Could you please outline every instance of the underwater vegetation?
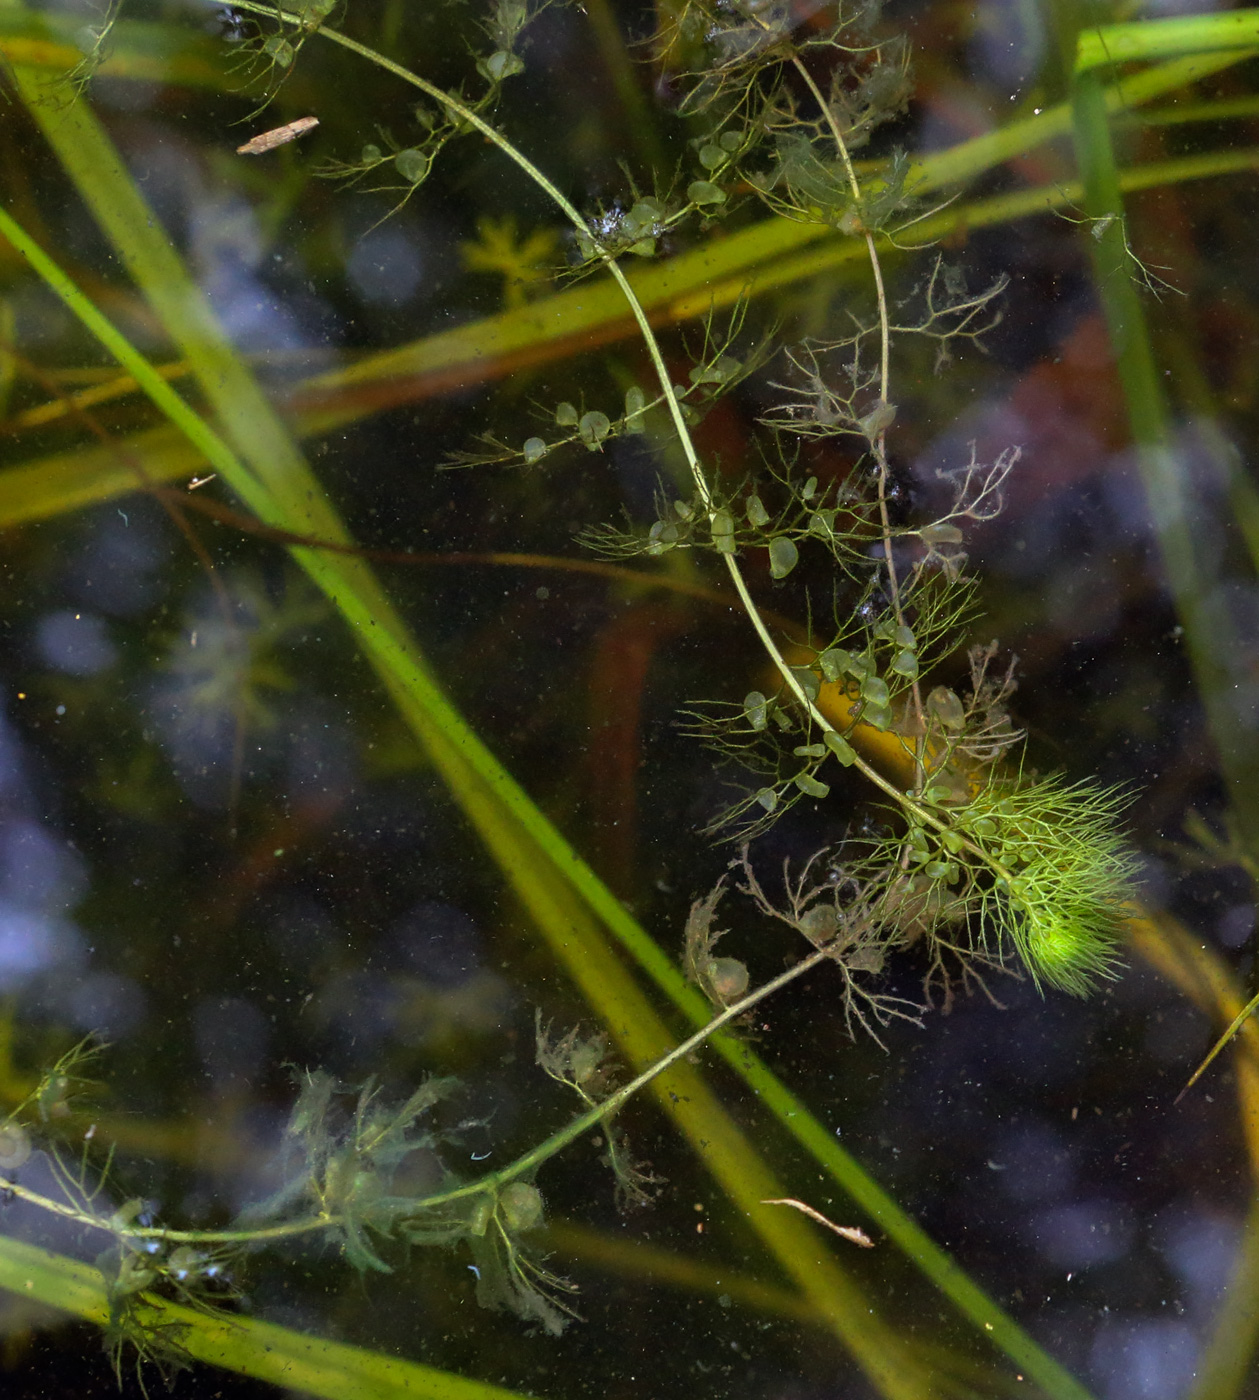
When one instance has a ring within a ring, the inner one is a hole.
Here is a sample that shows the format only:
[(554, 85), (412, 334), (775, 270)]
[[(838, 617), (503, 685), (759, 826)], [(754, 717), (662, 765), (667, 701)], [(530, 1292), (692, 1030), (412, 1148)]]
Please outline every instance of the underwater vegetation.
[[(1184, 289), (1128, 222), (1127, 195), (1254, 170), (1254, 149), (1224, 140), (1121, 165), (1115, 141), (1148, 107), (1207, 129), (1255, 115), (1244, 77), (1259, 45), (1253, 12), (1160, 20), (1045, 10), (1062, 66), (986, 132), (914, 141), (919, 105), (951, 81), (879, 8), (760, 0), (670, 0), (634, 8), (506, 0), (432, 7), (233, 2), (199, 25), (159, 8), (94, 16), (16, 7), (0, 27), (16, 101), (92, 221), (90, 239), (26, 173), (5, 176), (0, 231), (12, 251), (0, 335), (10, 436), (36, 445), (0, 476), (0, 521), (15, 532), (9, 611), (49, 590), (60, 602), (11, 655), (15, 715), (1, 835), (0, 1285), (93, 1322), (124, 1389), (207, 1363), (314, 1394), (558, 1395), (603, 1373), (582, 1350), (608, 1350), (626, 1394), (725, 1393), (774, 1394), (780, 1380), (749, 1333), (706, 1360), (710, 1326), (611, 1301), (567, 1275), (590, 1263), (823, 1336), (839, 1360), (798, 1362), (798, 1332), (780, 1334), (804, 1394), (1220, 1397), (1244, 1394), (1257, 1332), (1250, 1224), (1158, 1218), (1167, 1278), (1233, 1279), (1224, 1304), (1202, 1283), (1190, 1327), (1117, 1277), (1136, 1225), (1104, 1194), (1075, 1200), (1065, 1142), (1086, 1102), (1106, 1101), (1130, 1006), (1155, 1006), (1126, 943), (1248, 1048), (1256, 1034), (1226, 960), (1157, 909), (1160, 871), (1210, 872), (1244, 940), (1256, 833), (1250, 628), (1254, 486), (1210, 417), (1211, 385), (1198, 374), (1194, 430), (1176, 424), (1152, 345), (1193, 377), (1164, 305)], [(1079, 720), (1100, 677), (1035, 630), (1022, 556), (1064, 554), (1073, 531), (1103, 563), (1056, 602), (1058, 635), (1093, 608), (1129, 606), (1175, 662), (1156, 722)], [(976, 387), (1010, 345), (1029, 271), (998, 266), (978, 231), (1035, 213), (1092, 260), (1073, 276), (1094, 320), (1059, 338), (1008, 393), (1027, 412), (983, 415)], [(1094, 343), (1103, 344), (1089, 411), (1124, 450), (1121, 535), (1094, 480), (1056, 526), (1045, 441), (1054, 368)], [(935, 1238), (968, 1241), (910, 1168), (932, 1150), (946, 1175), (972, 1156), (1032, 1217), (1052, 1284), (1002, 1259), (997, 1206), (964, 1268)], [(121, 92), (152, 78), (239, 107), (245, 135), (195, 163), (155, 138)], [(72, 831), (55, 891), (27, 877), (56, 820)], [(831, 1120), (852, 1105), (880, 1171), (866, 1170)], [(602, 627), (583, 718), (574, 635)], [(23, 742), (64, 779), (65, 798), (42, 806)], [(636, 1384), (637, 1357), (669, 1347), (689, 1363)], [(985, 1017), (1000, 1053), (983, 1067), (959, 1028)], [(965, 1125), (991, 1080), (994, 1147)], [(583, 43), (605, 66), (607, 94), (576, 80)], [(593, 157), (610, 101), (626, 116), (611, 153)], [(970, 189), (1006, 161), (1039, 183)], [(658, 700), (645, 677), (676, 638), (675, 667)], [(343, 1274), (366, 1303), (319, 1314)], [(929, 1132), (909, 1121), (917, 1091), (944, 1106)], [(686, 1236), (741, 1241), (724, 1256), (686, 1254)], [(313, 355), (309, 325), (338, 324), (336, 355)], [(1192, 1021), (1162, 1067), (1206, 1050)], [(1195, 497), (1193, 452), (1213, 462), (1212, 494)], [(124, 161), (106, 128), (117, 123), (147, 164)], [(1237, 1072), (1245, 1121), (1257, 1084), (1244, 1057)], [(626, 1220), (667, 1222), (625, 1250)], [(650, 1096), (679, 1132), (645, 1127)], [(1221, 500), (1238, 530), (1210, 543)], [(987, 636), (1025, 635), (1031, 662)], [(82, 536), (57, 520), (90, 507)], [(8, 1327), (29, 1346), (41, 1317)]]

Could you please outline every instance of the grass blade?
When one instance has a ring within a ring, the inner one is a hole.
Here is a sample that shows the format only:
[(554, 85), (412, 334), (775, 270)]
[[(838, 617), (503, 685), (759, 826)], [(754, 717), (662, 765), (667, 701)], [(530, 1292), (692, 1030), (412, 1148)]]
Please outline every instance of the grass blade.
[[(179, 1343), (191, 1358), (328, 1400), (341, 1400), (351, 1394), (358, 1400), (519, 1400), (519, 1392), (408, 1361), (295, 1331), (244, 1316), (218, 1318), (154, 1298), (150, 1315), (154, 1324), (179, 1327)], [(87, 1264), (0, 1234), (0, 1287), (103, 1327), (109, 1317), (103, 1276)]]
[(1103, 67), (1134, 60), (1147, 60), (1171, 56), (1253, 48), (1259, 41), (1259, 9), (1250, 8), (1223, 13), (1199, 14), (1100, 26), (1081, 30), (1076, 50), (1075, 73), (1082, 74)]
[(1107, 322), (1153, 524), (1170, 593), (1184, 628), (1187, 652), (1242, 835), (1251, 844), (1259, 843), (1259, 735), (1239, 722), (1235, 701), (1237, 679), (1228, 663), (1246, 652), (1226, 609), (1217, 606), (1220, 549), (1199, 549), (1195, 536), (1201, 525), (1192, 493), (1181, 472), (1174, 445), (1169, 412), (1152, 348), (1145, 313), (1133, 278), (1123, 202), (1104, 91), (1097, 74), (1092, 70), (1076, 74), (1073, 86), (1073, 135), (1083, 189), (1083, 205), (1090, 219), (1096, 288)]

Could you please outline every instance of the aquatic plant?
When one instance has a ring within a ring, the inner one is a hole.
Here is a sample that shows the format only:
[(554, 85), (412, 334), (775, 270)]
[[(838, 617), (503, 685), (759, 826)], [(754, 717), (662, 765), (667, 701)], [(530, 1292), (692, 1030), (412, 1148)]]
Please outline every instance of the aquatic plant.
[[(689, 170), (583, 211), (500, 130), (493, 113), (501, 88), (528, 63), (522, 41), (538, 7), (498, 0), (486, 20), (475, 95), (444, 89), (330, 27), (331, 5), (286, 10), (249, 0), (234, 7), (257, 25), (244, 50), (272, 92), (317, 36), (389, 71), (428, 99), (408, 117), (408, 145), (385, 132), (353, 160), (330, 163), (325, 174), (411, 200), (449, 144), (477, 132), (528, 176), (570, 223), (572, 253), (564, 278), (609, 274), (626, 300), (655, 377), (594, 408), (578, 395), (554, 403), (538, 431), (489, 434), (459, 464), (537, 468), (571, 448), (595, 458), (623, 436), (670, 444), (686, 464), (687, 482), (662, 484), (654, 521), (590, 525), (584, 542), (615, 558), (714, 555), (766, 656), (769, 677), (737, 701), (696, 701), (688, 721), (743, 789), (711, 827), (740, 841), (734, 881), (770, 926), (785, 925), (808, 949), (787, 971), (757, 986), (714, 926), (725, 883), (694, 904), (685, 932), (684, 969), (715, 1009), (705, 1026), (619, 1086), (600, 1036), (538, 1034), (538, 1065), (580, 1097), (582, 1114), (504, 1169), (463, 1181), (442, 1160), (443, 1130), (432, 1125), (449, 1086), (435, 1079), (392, 1107), (373, 1083), (354, 1093), (318, 1071), (303, 1075), (285, 1138), (290, 1160), (285, 1186), (223, 1230), (180, 1230), (160, 1225), (136, 1197), (119, 1206), (108, 1198), (112, 1164), (57, 1166), (64, 1200), (30, 1190), (17, 1175), (31, 1148), (42, 1089), (4, 1125), (9, 1192), (112, 1237), (110, 1337), (149, 1350), (172, 1348), (146, 1322), (146, 1295), (161, 1289), (196, 1307), (219, 1308), (248, 1250), (305, 1236), (331, 1239), (355, 1267), (387, 1273), (389, 1246), (465, 1243), (472, 1251), (480, 1299), (557, 1332), (573, 1310), (572, 1290), (529, 1251), (525, 1237), (544, 1217), (537, 1172), (557, 1153), (598, 1126), (623, 1195), (639, 1199), (652, 1183), (611, 1119), (630, 1098), (788, 983), (819, 968), (836, 977), (850, 1026), (872, 1029), (919, 1010), (879, 990), (889, 957), (920, 947), (929, 990), (1018, 969), (1046, 987), (1081, 994), (1114, 971), (1118, 926), (1130, 895), (1131, 858), (1120, 836), (1121, 794), (1031, 770), (1010, 716), (1011, 678), (987, 647), (971, 651), (969, 687), (931, 685), (933, 672), (959, 648), (974, 606), (963, 553), (968, 525), (994, 518), (1018, 446), (987, 462), (964, 459), (945, 477), (946, 506), (927, 521), (909, 518), (888, 444), (899, 417), (894, 354), (905, 339), (927, 343), (938, 366), (996, 325), (1003, 283), (975, 290), (933, 251), (914, 297), (894, 305), (883, 270), (884, 249), (930, 216), (901, 156), (860, 174), (851, 156), (905, 103), (907, 55), (901, 42), (877, 38), (869, 14), (805, 28), (785, 5), (684, 3), (657, 42), (676, 67), (680, 114), (691, 124)], [(751, 199), (784, 221), (843, 233), (865, 245), (871, 291), (845, 308), (848, 333), (773, 350), (768, 333), (748, 335), (743, 305), (724, 323), (713, 313), (681, 379), (626, 271), (694, 227), (706, 231)], [(785, 873), (783, 900), (772, 899), (745, 843), (801, 803), (823, 801), (847, 774), (865, 779), (875, 806), (852, 839)], [(758, 477), (730, 482), (699, 449), (694, 430), (705, 414), (753, 376), (771, 388)], [(333, 595), (333, 556), (355, 557), (328, 517), (284, 515), (281, 486), (240, 472), (244, 496)], [(765, 580), (809, 582), (796, 597), (808, 625), (781, 624), (763, 604)], [(852, 459), (846, 474), (819, 479), (802, 444), (845, 443)], [(410, 1190), (416, 1160), (437, 1164), (438, 1189)], [(387, 625), (372, 646), (393, 647), (394, 682), (407, 647)], [(509, 299), (531, 279), (507, 274)], [(68, 1081), (73, 1058), (51, 1072)], [(338, 607), (362, 598), (341, 588)]]

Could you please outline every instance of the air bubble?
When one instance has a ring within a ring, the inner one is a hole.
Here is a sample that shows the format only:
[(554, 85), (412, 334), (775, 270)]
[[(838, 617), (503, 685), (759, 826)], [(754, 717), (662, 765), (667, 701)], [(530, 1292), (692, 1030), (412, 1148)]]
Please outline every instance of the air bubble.
[(608, 416), (602, 412), (596, 410), (588, 412), (582, 416), (578, 424), (578, 432), (590, 451), (601, 450), (601, 445), (610, 432), (611, 425)]

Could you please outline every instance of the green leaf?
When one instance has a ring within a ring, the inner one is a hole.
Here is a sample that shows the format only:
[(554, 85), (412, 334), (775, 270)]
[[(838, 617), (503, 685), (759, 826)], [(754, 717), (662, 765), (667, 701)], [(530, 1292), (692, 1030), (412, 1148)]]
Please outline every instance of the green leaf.
[(789, 575), (796, 566), (799, 558), (798, 550), (794, 542), (788, 538), (780, 536), (771, 541), (769, 548), (770, 572), (773, 579), (782, 579)]
[(632, 238), (647, 234), (656, 234), (659, 224), (666, 216), (665, 206), (659, 201), (651, 198), (637, 200), (623, 218), (620, 226), (623, 233)]
[(538, 1227), (543, 1223), (544, 1208), (542, 1195), (534, 1185), (521, 1181), (516, 1181), (507, 1185), (499, 1198), (499, 1204), (505, 1224), (510, 1231), (527, 1231)]
[(626, 432), (633, 434), (642, 434), (647, 430), (644, 416), (646, 401), (644, 392), (639, 386), (633, 385), (627, 390), (625, 396), (625, 408)]
[(286, 68), (292, 65), (296, 54), (294, 46), (286, 39), (280, 36), (271, 36), (262, 44), (262, 51), (275, 65)]
[(768, 723), (768, 701), (766, 696), (758, 691), (752, 691), (745, 696), (742, 703), (745, 716), (751, 728), (757, 731), (766, 730)]
[(853, 658), (850, 652), (842, 648), (829, 648), (820, 654), (818, 660), (824, 677), (827, 682), (833, 683), (838, 682), (843, 674), (853, 669)]
[(961, 544), (964, 538), (962, 531), (955, 525), (945, 522), (936, 522), (923, 527), (918, 533), (920, 538), (930, 546), (941, 544)]
[(679, 542), (680, 534), (678, 527), (671, 522), (657, 521), (650, 527), (646, 552), (650, 555), (658, 555), (673, 547)]
[(843, 766), (850, 766), (856, 761), (857, 753), (843, 736), (834, 731), (827, 731), (824, 737), (825, 746), (839, 761)]
[(946, 729), (955, 730), (961, 729), (965, 722), (965, 709), (962, 702), (955, 692), (945, 687), (934, 687), (927, 697), (926, 706), (929, 715), (934, 716)]
[(716, 206), (726, 202), (727, 197), (724, 191), (716, 185), (706, 180), (695, 180), (687, 187), (687, 198), (691, 203), (702, 206)]
[(731, 356), (724, 355), (713, 361), (696, 365), (689, 371), (689, 377), (693, 385), (725, 385), (738, 373), (742, 366), (740, 361)]
[(407, 148), (397, 152), (393, 159), (394, 166), (400, 176), (414, 186), (422, 182), (429, 172), (432, 162), (430, 156), (419, 148)]
[(817, 674), (811, 667), (799, 666), (794, 666), (789, 669), (807, 698), (812, 702), (816, 700), (820, 692), (821, 685)]
[(886, 706), (889, 701), (889, 691), (887, 683), (880, 677), (876, 675), (868, 675), (861, 681), (861, 694), (863, 699), (873, 706)]
[(497, 50), (478, 66), (486, 77), (495, 82), (500, 82), (523, 71), (525, 66), (522, 60), (515, 54), (506, 50)]

